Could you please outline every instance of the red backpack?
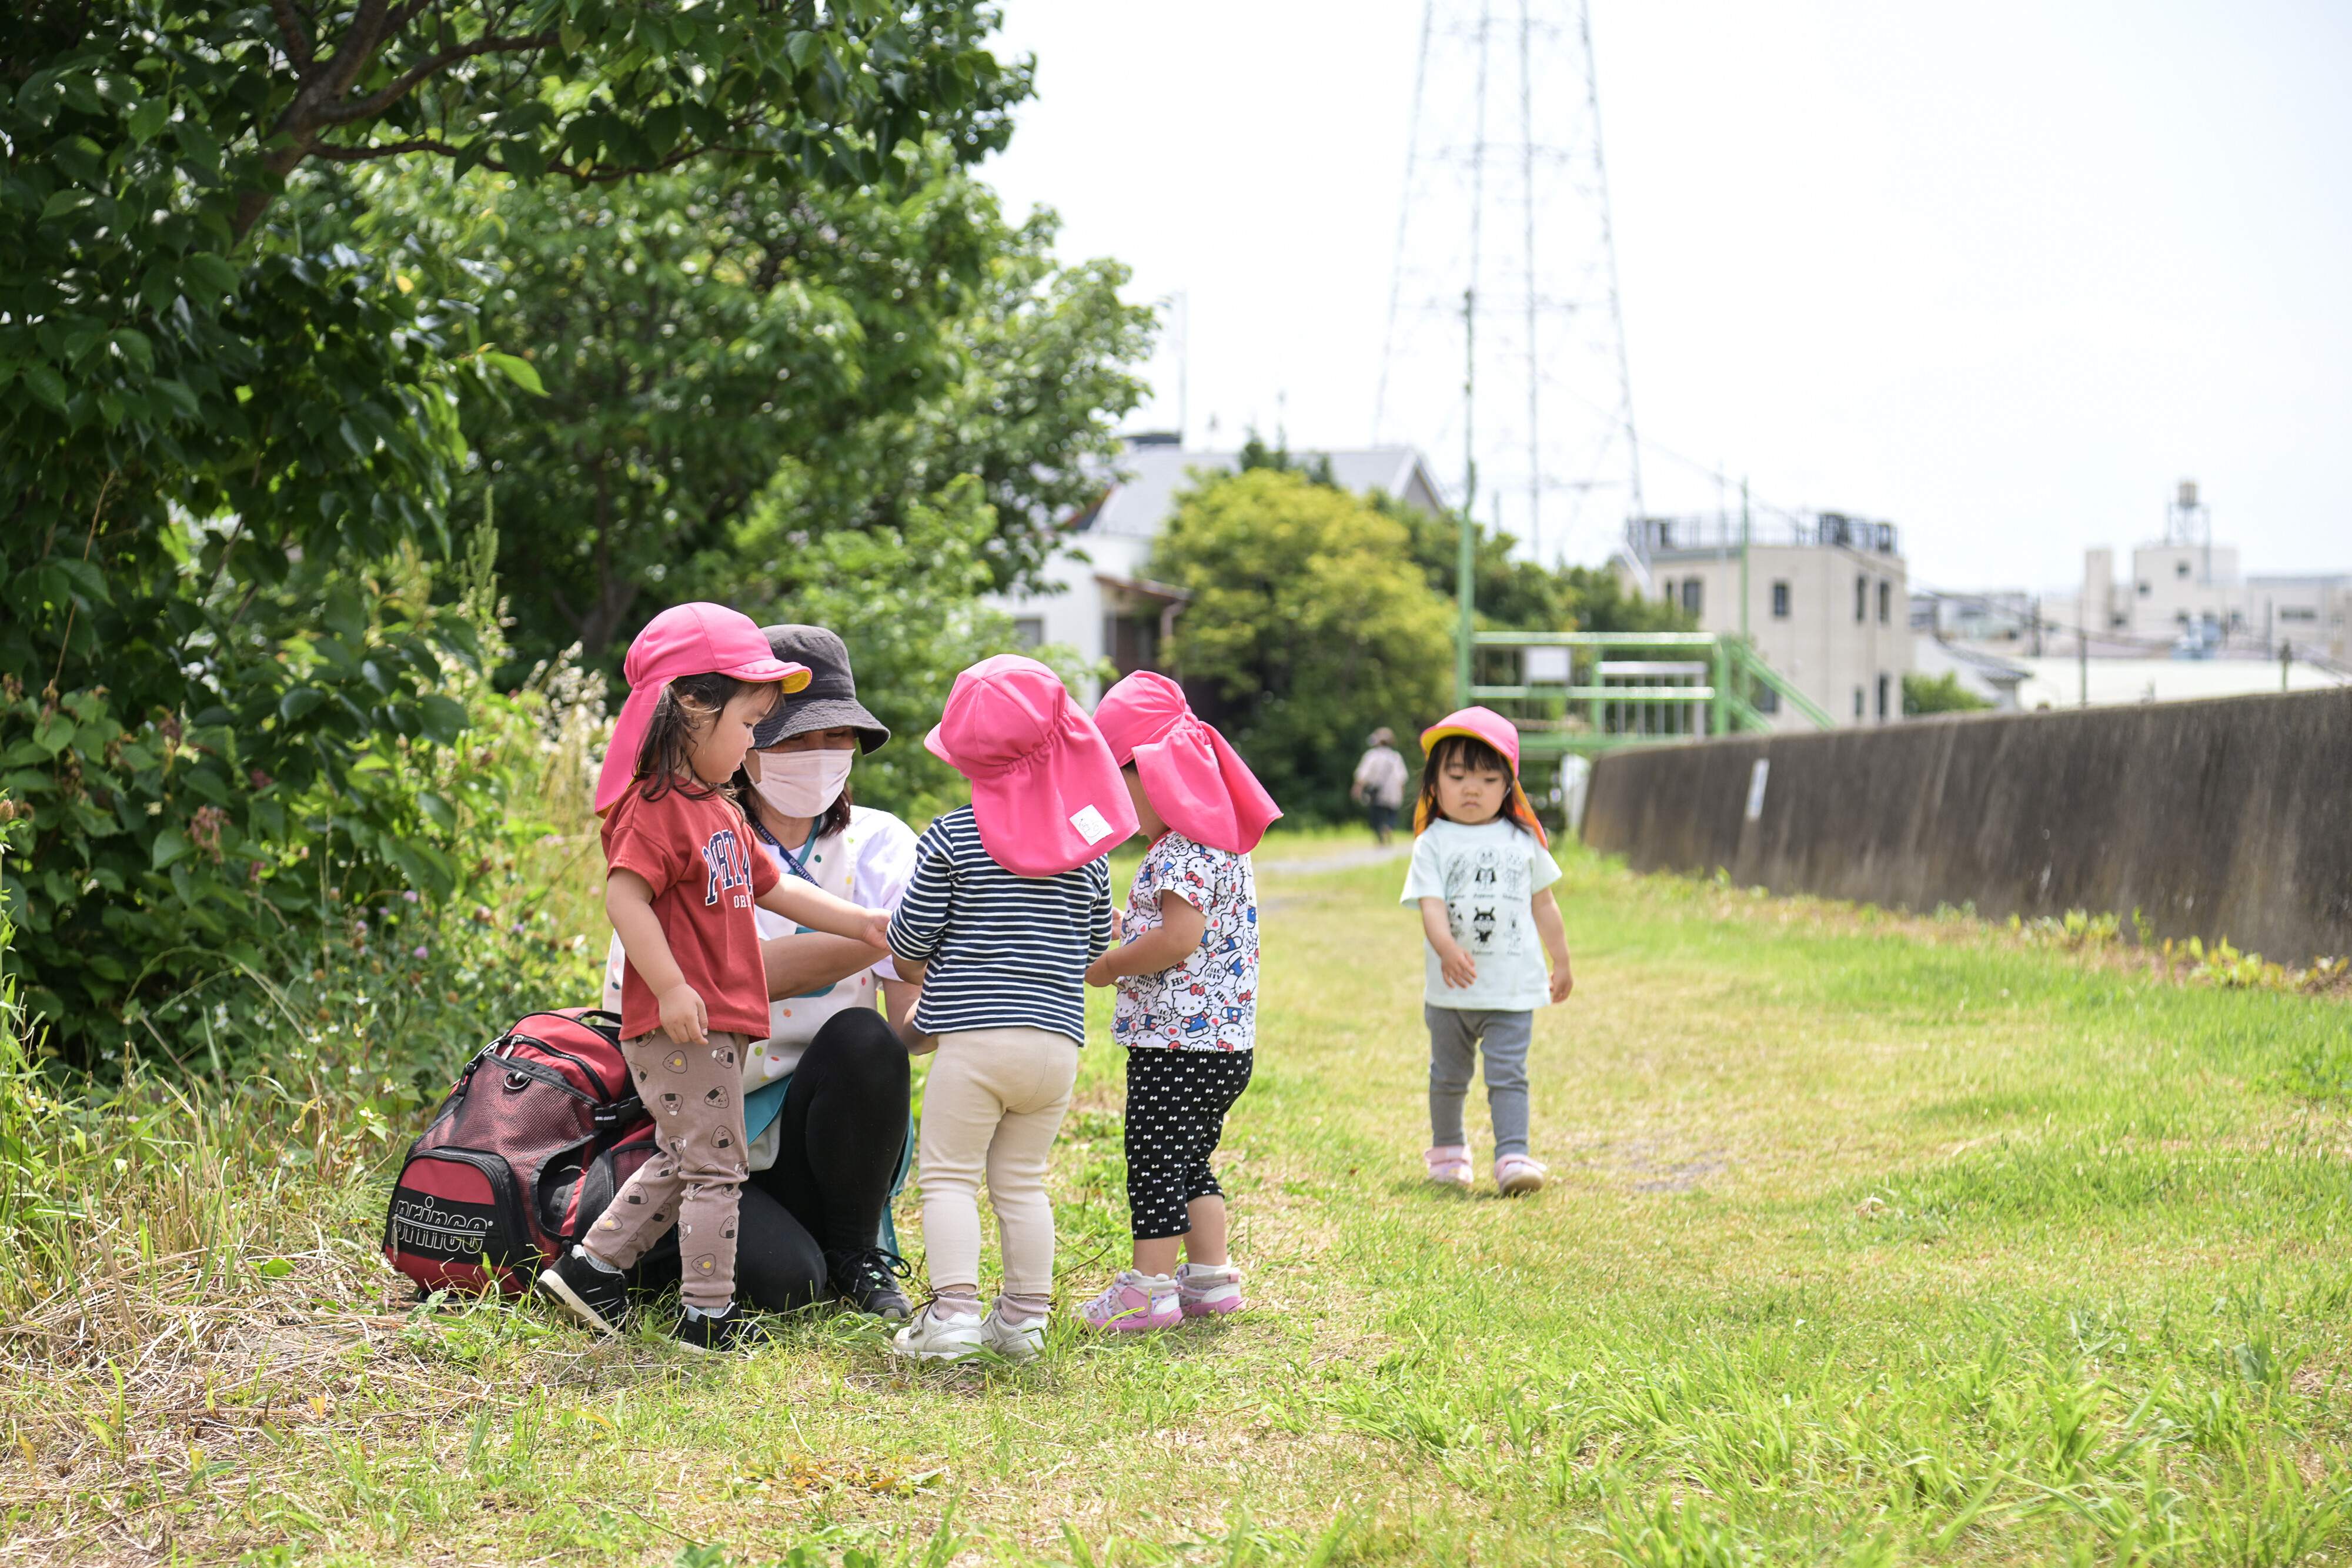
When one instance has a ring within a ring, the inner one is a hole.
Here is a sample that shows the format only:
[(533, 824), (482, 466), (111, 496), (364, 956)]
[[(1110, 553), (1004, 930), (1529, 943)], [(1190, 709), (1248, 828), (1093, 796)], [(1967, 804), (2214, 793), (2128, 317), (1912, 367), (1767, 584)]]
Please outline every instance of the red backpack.
[(520, 1296), (538, 1271), (582, 1238), (627, 1179), (655, 1151), (653, 1124), (635, 1092), (619, 1049), (619, 1018), (606, 1011), (577, 1009), (527, 1015), (468, 1063), (432, 1123), (410, 1148), (391, 1196), (383, 1239), (384, 1256), (425, 1294), (441, 1290)]

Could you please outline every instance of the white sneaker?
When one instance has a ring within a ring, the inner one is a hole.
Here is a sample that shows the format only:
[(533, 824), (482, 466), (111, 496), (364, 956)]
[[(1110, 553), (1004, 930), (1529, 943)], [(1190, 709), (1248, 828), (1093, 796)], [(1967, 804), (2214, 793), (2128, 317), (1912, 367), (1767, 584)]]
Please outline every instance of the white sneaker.
[(1499, 1155), (1495, 1164), (1495, 1178), (1499, 1192), (1505, 1196), (1517, 1196), (1538, 1192), (1544, 1186), (1548, 1167), (1524, 1154)]
[(1466, 1188), (1472, 1185), (1472, 1163), (1470, 1150), (1466, 1145), (1442, 1145), (1426, 1149), (1424, 1156), (1430, 1179), (1436, 1184)]
[(1034, 1359), (1042, 1351), (1049, 1319), (1043, 1313), (1018, 1325), (1006, 1318), (1004, 1299), (1001, 1296), (992, 1305), (982, 1326), (982, 1340), (988, 1348), (1013, 1362), (1025, 1362)]
[(975, 1354), (984, 1344), (984, 1329), (976, 1301), (969, 1302), (969, 1312), (951, 1310), (947, 1298), (935, 1298), (919, 1309), (911, 1320), (892, 1337), (894, 1354), (918, 1359), (953, 1361)]

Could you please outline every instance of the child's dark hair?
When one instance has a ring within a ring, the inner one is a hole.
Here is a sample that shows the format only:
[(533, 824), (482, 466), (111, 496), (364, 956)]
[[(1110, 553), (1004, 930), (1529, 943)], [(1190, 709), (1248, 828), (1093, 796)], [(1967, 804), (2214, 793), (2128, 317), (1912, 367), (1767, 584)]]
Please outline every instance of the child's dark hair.
[[(1488, 743), (1474, 736), (1456, 734), (1439, 738), (1429, 753), (1424, 763), (1415, 819), (1418, 831), (1436, 821), (1446, 820), (1439, 803), (1438, 781), (1444, 768), (1456, 761), (1469, 770), (1499, 772), (1507, 779), (1516, 781), (1516, 770), (1507, 758)], [(1499, 816), (1526, 829), (1541, 842), (1544, 836), (1541, 830), (1520, 805), (1521, 792), (1516, 787), (1507, 790)]]
[(698, 721), (714, 721), (729, 703), (742, 693), (765, 686), (773, 696), (782, 695), (774, 684), (748, 682), (721, 673), (707, 673), (676, 678), (663, 689), (635, 759), (635, 774), (643, 800), (656, 801), (674, 790), (696, 800), (715, 796), (734, 800), (731, 784), (708, 785), (696, 779), (689, 759)]

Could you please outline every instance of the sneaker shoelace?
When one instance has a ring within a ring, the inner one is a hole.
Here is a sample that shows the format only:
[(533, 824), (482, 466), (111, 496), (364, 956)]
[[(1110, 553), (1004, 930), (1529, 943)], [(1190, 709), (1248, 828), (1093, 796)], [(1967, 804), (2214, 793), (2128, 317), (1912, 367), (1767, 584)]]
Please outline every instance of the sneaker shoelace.
[(893, 1280), (911, 1280), (911, 1265), (898, 1255), (878, 1245), (839, 1256), (840, 1261), (833, 1265), (838, 1278), (869, 1291), (893, 1289)]

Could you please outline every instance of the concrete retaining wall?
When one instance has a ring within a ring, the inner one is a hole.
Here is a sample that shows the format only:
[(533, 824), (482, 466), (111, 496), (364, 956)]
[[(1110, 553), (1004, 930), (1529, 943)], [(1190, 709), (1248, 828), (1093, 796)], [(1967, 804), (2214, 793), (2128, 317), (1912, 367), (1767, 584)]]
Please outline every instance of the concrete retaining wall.
[[(2158, 936), (2220, 937), (2287, 963), (2352, 952), (2352, 689), (2110, 708), (1937, 718), (1815, 734), (1728, 739), (1609, 754), (1595, 767), (1583, 828), (1584, 841), (1644, 870), (1727, 871), (1736, 883), (1920, 910), (1971, 901), (1985, 916), (2141, 910)], [(1758, 813), (1748, 812), (1758, 761), (1769, 763)]]

